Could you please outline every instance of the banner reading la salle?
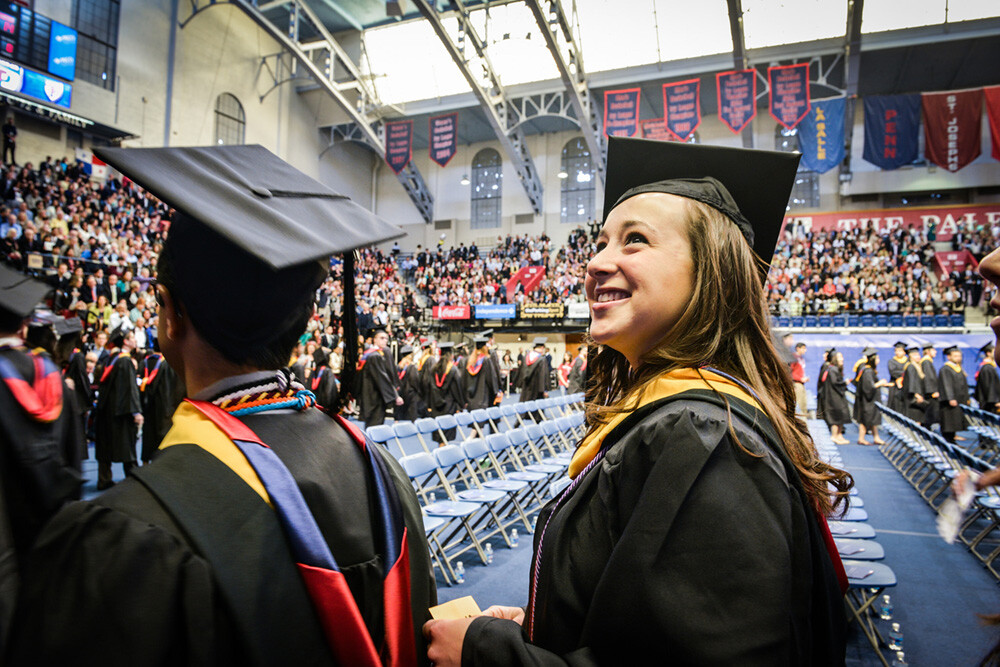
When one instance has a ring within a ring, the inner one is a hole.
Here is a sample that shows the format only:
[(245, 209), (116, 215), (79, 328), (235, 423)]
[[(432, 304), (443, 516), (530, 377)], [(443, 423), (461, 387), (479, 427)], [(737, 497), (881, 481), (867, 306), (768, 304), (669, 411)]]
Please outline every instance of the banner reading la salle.
[(844, 135), (845, 98), (841, 97), (811, 102), (811, 109), (799, 126), (799, 147), (802, 153), (802, 164), (804, 168), (815, 172), (824, 173), (836, 166), (843, 160), (845, 152)]
[(951, 172), (956, 172), (977, 158), (980, 153), (982, 96), (982, 88), (972, 90), (922, 94), (925, 135), (925, 155), (929, 161)]
[(938, 241), (950, 241), (961, 225), (963, 229), (1000, 227), (1000, 203), (939, 207), (916, 207), (912, 208), (812, 213), (807, 215), (791, 215), (786, 217), (783, 224), (783, 233), (846, 231), (858, 229), (873, 229), (880, 235), (885, 236), (897, 229), (917, 229), (925, 233), (933, 229)]

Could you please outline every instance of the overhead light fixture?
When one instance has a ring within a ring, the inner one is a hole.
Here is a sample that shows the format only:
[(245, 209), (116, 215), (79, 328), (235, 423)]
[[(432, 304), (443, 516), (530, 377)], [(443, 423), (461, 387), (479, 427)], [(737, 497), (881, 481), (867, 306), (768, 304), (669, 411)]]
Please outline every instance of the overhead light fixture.
[(462, 179), (461, 177), (460, 183), (461, 185), (466, 186), (470, 185), (470, 180), (466, 174), (463, 174)]
[(559, 179), (564, 179), (568, 178), (568, 174), (566, 170), (563, 168), (561, 168), (557, 175)]

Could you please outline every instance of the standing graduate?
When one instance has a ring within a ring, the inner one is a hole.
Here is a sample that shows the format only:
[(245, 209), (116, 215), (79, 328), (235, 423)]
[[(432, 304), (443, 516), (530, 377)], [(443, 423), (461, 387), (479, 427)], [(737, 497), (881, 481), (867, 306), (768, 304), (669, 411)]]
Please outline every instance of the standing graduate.
[(139, 370), (140, 392), (144, 420), (142, 426), (142, 448), (140, 458), (143, 464), (149, 463), (153, 458), (163, 439), (171, 427), (174, 411), (184, 398), (184, 388), (176, 373), (163, 358), (157, 346), (144, 358)]
[(969, 397), (968, 378), (962, 366), (962, 351), (956, 346), (951, 346), (943, 351), (947, 360), (939, 372), (940, 404), (940, 423), (942, 436), (949, 442), (955, 442), (956, 433), (966, 428), (967, 422), (961, 406), (969, 404)]
[(466, 389), (468, 410), (485, 409), (491, 406), (500, 390), (497, 376), (494, 372), (487, 345), (489, 340), (485, 337), (479, 336), (474, 339), (475, 350), (470, 354), (464, 366), (464, 384)]
[(81, 336), (82, 324), (78, 317), (62, 318), (53, 325), (60, 339), (57, 349), (63, 346), (64, 341), (68, 343), (68, 354), (63, 371), (64, 380), (71, 390), (73, 398), (68, 408), (77, 418), (80, 424), (81, 461), (87, 459), (89, 455), (86, 436), (87, 419), (93, 409), (95, 396), (93, 382), (93, 373), (97, 356), (84, 351)]
[(358, 372), (360, 376), (360, 416), (366, 427), (384, 424), (388, 408), (395, 406), (401, 406), (403, 401), (396, 389), (394, 365), (384, 351), (388, 341), (388, 335), (384, 329), (375, 329), (373, 337), (373, 347), (364, 353), (358, 363)]
[(78, 416), (71, 411), (72, 393), (64, 384), (58, 367), (44, 355), (31, 353), (25, 348), (22, 335), (32, 311), (52, 288), (0, 264), (0, 657), (7, 648), (7, 635), (18, 592), (18, 570), (24, 568), (28, 552), (45, 524), (65, 502), (80, 497), (81, 477), (80, 472), (82, 433)]
[(417, 418), (430, 417), (432, 400), (430, 387), (433, 381), (433, 370), (438, 360), (437, 341), (429, 340), (423, 350), (422, 355), (417, 364), (417, 386), (420, 399), (417, 403)]
[(319, 408), (329, 415), (337, 415), (339, 408), (339, 387), (338, 382), (330, 368), (329, 359), (329, 354), (323, 347), (319, 347), (312, 353), (313, 361), (312, 370), (306, 385), (314, 395)]
[(901, 414), (905, 414), (905, 409), (902, 390), (903, 380), (903, 370), (907, 361), (906, 344), (901, 341), (897, 341), (894, 345), (894, 356), (888, 360), (887, 365), (890, 384), (888, 388), (887, 407), (895, 412)]
[(922, 425), (928, 429), (940, 422), (940, 415), (938, 375), (938, 371), (935, 367), (934, 362), (937, 352), (932, 343), (927, 343), (922, 346), (923, 354), (920, 360), (923, 377), (923, 397), (926, 403)]
[(981, 409), (995, 414), (1000, 412), (1000, 379), (998, 375), (996, 362), (994, 358), (994, 344), (990, 342), (979, 349), (984, 357), (976, 373), (975, 397)]
[[(467, 400), (459, 370), (453, 360), (454, 342), (441, 342), (438, 346), (440, 356), (433, 368), (431, 374), (430, 399), (429, 405), (431, 416), (436, 417), (444, 415), (452, 415), (464, 409)], [(446, 444), (455, 438), (456, 428), (443, 430), (444, 439), (441, 444)]]
[(840, 351), (834, 350), (831, 355), (830, 363), (827, 368), (826, 391), (826, 401), (824, 413), (824, 418), (831, 430), (831, 440), (837, 444), (849, 444), (844, 435), (846, 424), (851, 423), (851, 413), (849, 404), (847, 400), (847, 383), (844, 377), (843, 355)]
[(412, 345), (403, 345), (399, 350), (401, 357), (396, 372), (398, 380), (398, 391), (403, 400), (403, 404), (396, 409), (396, 419), (412, 421), (416, 419), (418, 414), (417, 406), (422, 403), (419, 392), (419, 380), (416, 367), (414, 363), (414, 356), (419, 353), (419, 348), (415, 351)]
[[(526, 353), (520, 367), (519, 377), (521, 385), (520, 402), (532, 401), (548, 397), (550, 378), (550, 369), (549, 358), (545, 351), (546, 337), (536, 337), (533, 342), (533, 349)], [(533, 411), (532, 417), (536, 423), (542, 421), (541, 411)]]
[(331, 255), (401, 235), (397, 229), (295, 169), (259, 145), (144, 149), (94, 149), (100, 157), (176, 210), (158, 262), (156, 293), (160, 306), (159, 346), (191, 396), (175, 412), (174, 423), (154, 461), (96, 500), (70, 504), (47, 525), (26, 569), (10, 664), (193, 665), (356, 665), (371, 667), (424, 664), (421, 626), (436, 598), (420, 512), (410, 480), (390, 455), (343, 419), (326, 416), (285, 366), (312, 313), (315, 291), (329, 273)]
[(588, 431), (568, 468), (572, 483), (539, 512), (527, 608), (495, 607), (475, 618), (430, 621), (424, 629), (431, 641), (428, 657), (436, 664), (472, 667), (510, 665), (844, 665), (846, 622), (835, 564), (840, 562), (835, 547), (825, 548), (823, 514), (832, 513), (831, 483), (838, 502), (845, 502), (851, 484), (849, 476), (819, 460), (804, 423), (794, 417), (794, 398), (787, 367), (772, 345), (763, 281), (786, 208), (799, 157), (790, 154), (610, 137), (604, 223), (587, 267), (585, 291), (591, 311), (590, 335), (599, 346), (592, 359), (587, 399)]
[(497, 354), (493, 329), (489, 329), (482, 332), (482, 336), (486, 337), (488, 342), (487, 347), (489, 354), (488, 365), (488, 369), (493, 377), (492, 382), (497, 388), (497, 392), (492, 401), (492, 405), (501, 405), (503, 398), (503, 391), (502, 376), (500, 360)]
[(98, 491), (113, 487), (111, 463), (120, 462), (127, 477), (136, 467), (136, 444), (140, 428), (144, 422), (140, 397), (136, 364), (131, 355), (134, 347), (133, 331), (117, 329), (109, 336), (110, 354), (104, 368), (98, 367), (97, 396), (95, 408), (95, 457), (98, 462)]
[(871, 431), (874, 445), (884, 444), (878, 433), (877, 428), (881, 421), (881, 413), (877, 405), (880, 401), (881, 388), (891, 386), (891, 382), (879, 380), (877, 372), (878, 354), (874, 348), (868, 347), (862, 353), (861, 365), (856, 368), (854, 382), (856, 389), (853, 410), (853, 418), (859, 427), (858, 444), (865, 445), (873, 444), (865, 440), (866, 433)]
[(576, 356), (573, 361), (568, 380), (567, 392), (572, 395), (583, 392), (586, 386), (586, 377), (588, 349), (586, 345), (580, 345)]
[(913, 346), (906, 349), (909, 357), (904, 367), (902, 391), (906, 417), (918, 423), (923, 423), (928, 403), (923, 394), (925, 382), (919, 347)]
[(829, 375), (828, 370), (835, 348), (829, 348), (824, 351), (823, 360), (817, 376), (816, 403), (817, 407), (816, 412), (816, 418), (826, 421), (826, 405), (828, 389), (827, 380)]

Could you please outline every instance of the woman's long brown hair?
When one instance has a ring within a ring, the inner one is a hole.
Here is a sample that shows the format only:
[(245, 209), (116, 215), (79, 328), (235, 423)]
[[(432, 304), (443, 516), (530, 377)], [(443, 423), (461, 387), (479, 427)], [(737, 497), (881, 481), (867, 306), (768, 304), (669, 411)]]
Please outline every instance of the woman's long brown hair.
[(641, 359), (639, 367), (633, 370), (624, 355), (608, 347), (590, 343), (586, 404), (588, 435), (615, 415), (635, 409), (642, 392), (662, 374), (673, 369), (711, 366), (746, 383), (755, 393), (777, 433), (808, 494), (818, 510), (827, 516), (842, 504), (846, 507), (853, 480), (849, 474), (820, 460), (805, 423), (795, 415), (795, 401), (789, 369), (777, 353), (773, 343), (762, 278), (762, 264), (733, 222), (715, 209), (687, 198), (688, 234), (694, 266), (693, 293), (683, 313), (666, 337)]

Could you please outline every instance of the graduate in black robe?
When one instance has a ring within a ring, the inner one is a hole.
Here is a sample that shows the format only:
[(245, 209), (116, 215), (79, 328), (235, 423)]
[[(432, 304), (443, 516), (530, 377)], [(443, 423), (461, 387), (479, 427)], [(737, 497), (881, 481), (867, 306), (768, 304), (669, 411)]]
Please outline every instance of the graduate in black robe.
[(45, 527), (27, 567), (9, 664), (306, 665), (360, 664), (343, 652), (352, 648), (376, 665), (384, 654), (396, 664), (426, 664), (420, 628), (436, 598), (418, 503), (409, 478), (383, 447), (372, 445), (349, 422), (323, 414), (285, 367), (293, 345), (312, 314), (315, 291), (329, 273), (329, 255), (352, 250), (342, 242), (370, 244), (398, 235), (397, 229), (303, 175), (258, 145), (196, 148), (101, 150), (101, 158), (178, 208), (159, 259), (156, 291), (160, 302), (161, 348), (192, 396), (176, 410), (173, 426), (156, 459), (97, 500), (70, 504)]
[(923, 349), (923, 356), (920, 361), (923, 374), (923, 394), (926, 404), (924, 412), (923, 425), (929, 429), (940, 422), (940, 407), (939, 403), (940, 395), (938, 383), (938, 371), (935, 367), (934, 362), (937, 352), (932, 344), (924, 344)]
[(998, 375), (996, 362), (994, 358), (994, 345), (991, 341), (980, 349), (984, 356), (976, 375), (975, 398), (981, 409), (995, 414), (1000, 412), (1000, 379)]
[(827, 388), (824, 414), (824, 418), (831, 430), (831, 440), (837, 444), (849, 444), (843, 435), (846, 424), (851, 423), (851, 415), (850, 408), (847, 398), (847, 383), (844, 377), (843, 356), (841, 352), (834, 351), (831, 362), (827, 369), (827, 379), (825, 383)]
[(146, 356), (140, 367), (140, 392), (144, 421), (142, 427), (142, 448), (140, 458), (144, 465), (153, 459), (159, 446), (172, 424), (172, 415), (184, 397), (184, 388), (176, 373), (157, 351)]
[[(546, 337), (538, 337), (533, 340), (533, 349), (526, 353), (520, 365), (519, 380), (521, 386), (520, 395), (520, 402), (532, 401), (548, 397), (550, 381), (550, 365), (549, 358), (545, 351)], [(536, 423), (544, 418), (541, 412), (536, 410), (529, 414)]]
[(951, 346), (944, 351), (947, 360), (939, 372), (940, 406), (940, 422), (942, 436), (950, 442), (955, 442), (955, 434), (966, 428), (967, 422), (961, 406), (969, 404), (969, 397), (968, 379), (962, 365), (962, 352), (957, 346)]
[(419, 393), (419, 381), (416, 367), (413, 362), (415, 353), (412, 345), (403, 345), (399, 351), (401, 357), (396, 370), (398, 394), (403, 398), (403, 404), (396, 409), (395, 413), (396, 419), (414, 421), (418, 416), (418, 403), (422, 403)]
[(829, 375), (828, 370), (835, 348), (830, 348), (824, 351), (823, 361), (817, 375), (816, 396), (816, 418), (826, 421), (826, 405), (828, 389), (827, 381)]
[(495, 398), (500, 391), (499, 379), (494, 371), (487, 345), (488, 339), (484, 337), (477, 337), (474, 341), (476, 347), (463, 366), (464, 382), (467, 394), (467, 410), (485, 409), (493, 405)]
[(111, 465), (116, 462), (121, 463), (126, 476), (132, 472), (136, 465), (136, 444), (140, 428), (144, 421), (137, 378), (136, 364), (131, 355), (134, 345), (134, 339), (131, 331), (124, 332), (116, 331), (110, 338), (112, 352), (103, 368), (98, 366), (95, 372), (98, 376), (95, 412), (95, 457), (98, 462), (98, 489), (103, 490), (113, 486)]
[(503, 387), (500, 360), (497, 354), (493, 329), (483, 331), (482, 335), (488, 339), (488, 343), (487, 348), (489, 353), (488, 364), (488, 370), (493, 377), (492, 383), (497, 387), (497, 392), (492, 403), (494, 405), (501, 405), (503, 398)]
[(868, 347), (863, 352), (862, 364), (857, 369), (854, 380), (855, 388), (855, 399), (852, 416), (859, 428), (858, 444), (866, 445), (871, 444), (865, 440), (866, 433), (871, 431), (874, 444), (884, 444), (878, 433), (877, 427), (881, 422), (881, 413), (877, 405), (880, 401), (881, 388), (893, 384), (884, 380), (879, 380), (877, 372), (878, 356), (876, 349)]
[(416, 385), (419, 399), (416, 403), (416, 418), (430, 417), (431, 394), (430, 387), (433, 380), (433, 370), (438, 360), (437, 345), (435, 341), (429, 341), (420, 358), (416, 363)]
[(911, 347), (907, 349), (909, 357), (904, 369), (902, 392), (904, 398), (905, 416), (918, 423), (923, 423), (928, 403), (923, 394), (925, 380), (924, 380), (919, 348)]
[(584, 391), (586, 383), (587, 349), (586, 345), (581, 345), (571, 367), (568, 378), (567, 393), (572, 394), (580, 393)]
[(314, 362), (306, 386), (315, 395), (317, 404), (326, 413), (332, 415), (337, 414), (339, 410), (339, 382), (329, 367), (329, 354), (324, 348), (319, 348), (312, 354)]
[(888, 360), (887, 365), (890, 383), (888, 387), (887, 407), (892, 410), (900, 414), (904, 414), (905, 408), (903, 400), (902, 386), (903, 380), (903, 370), (907, 360), (906, 345), (903, 341), (897, 341), (894, 345), (894, 356)]
[[(438, 345), (440, 357), (432, 369), (431, 375), (430, 398), (430, 414), (434, 417), (445, 415), (453, 415), (465, 408), (467, 399), (459, 368), (453, 361), (452, 357), (453, 343), (443, 342)], [(444, 429), (442, 444), (448, 444), (456, 436), (456, 428)]]
[(373, 338), (375, 345), (364, 353), (359, 361), (358, 370), (361, 379), (360, 402), (360, 416), (366, 427), (383, 424), (388, 410), (394, 406), (402, 405), (403, 401), (396, 389), (396, 375), (394, 365), (386, 354), (384, 349), (388, 340), (388, 334), (382, 329), (375, 331)]
[(81, 337), (82, 324), (78, 317), (62, 318), (54, 323), (55, 332), (60, 337), (57, 346), (58, 357), (56, 359), (57, 364), (63, 364), (63, 375), (67, 384), (71, 389), (72, 400), (67, 407), (76, 416), (80, 423), (81, 460), (86, 460), (89, 456), (86, 437), (87, 420), (94, 405), (93, 373), (96, 361), (96, 354), (89, 362)]

